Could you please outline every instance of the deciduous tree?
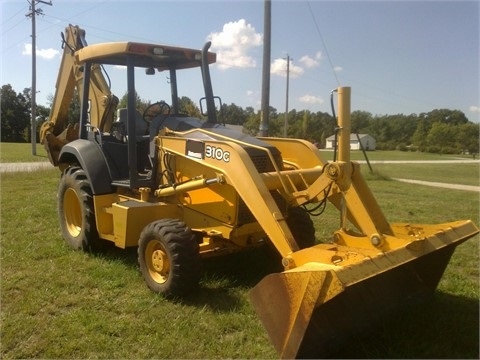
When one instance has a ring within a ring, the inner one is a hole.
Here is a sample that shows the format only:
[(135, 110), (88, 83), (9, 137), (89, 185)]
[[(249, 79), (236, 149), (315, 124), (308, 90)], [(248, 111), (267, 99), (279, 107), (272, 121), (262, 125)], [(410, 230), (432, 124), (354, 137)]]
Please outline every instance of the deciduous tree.
[(30, 109), (31, 105), (25, 95), (20, 93), (18, 94), (14, 91), (11, 85), (7, 84), (2, 86), (0, 94), (1, 102), (1, 142), (27, 142), (29, 138), (30, 116)]

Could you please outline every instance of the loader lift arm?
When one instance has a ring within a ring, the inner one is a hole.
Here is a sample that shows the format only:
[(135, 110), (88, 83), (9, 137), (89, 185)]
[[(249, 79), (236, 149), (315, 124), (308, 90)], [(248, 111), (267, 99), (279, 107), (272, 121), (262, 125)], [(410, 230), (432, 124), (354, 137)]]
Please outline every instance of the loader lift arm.
[[(222, 174), (216, 179), (199, 179), (179, 188), (171, 187), (157, 190), (154, 194), (161, 197), (205, 187), (230, 185), (237, 191), (282, 257), (284, 272), (267, 276), (252, 289), (250, 298), (269, 335), (274, 346), (282, 358), (328, 356), (338, 344), (336, 340), (360, 328), (364, 324), (410, 298), (430, 294), (435, 290), (456, 246), (477, 234), (479, 229), (469, 220), (432, 225), (420, 224), (389, 223), (361, 174), (359, 165), (350, 161), (350, 108), (350, 88), (339, 88), (339, 154), (337, 162), (323, 163), (317, 151), (299, 150), (313, 146), (305, 141), (288, 139), (261, 138), (282, 153), (285, 171), (276, 167), (273, 172), (259, 173), (242, 147), (242, 142), (202, 131), (213, 139), (204, 144), (229, 153), (229, 160), (215, 170)], [(340, 215), (340, 228), (334, 232), (332, 241), (301, 249), (293, 236), (284, 216), (271, 195), (272, 190), (280, 192), (291, 205), (296, 206), (312, 202), (320, 202), (327, 198), (338, 208)], [(185, 153), (185, 142), (195, 131), (191, 133), (172, 133), (173, 137), (162, 137), (162, 147), (180, 156)], [(205, 159), (197, 161), (214, 166), (216, 162)]]

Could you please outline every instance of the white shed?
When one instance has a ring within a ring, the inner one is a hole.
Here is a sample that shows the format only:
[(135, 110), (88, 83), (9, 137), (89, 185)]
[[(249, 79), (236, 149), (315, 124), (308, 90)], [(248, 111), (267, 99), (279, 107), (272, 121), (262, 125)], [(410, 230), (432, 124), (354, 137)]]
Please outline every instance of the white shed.
[[(359, 134), (357, 139), (357, 134), (350, 134), (350, 150), (361, 150), (361, 145), (362, 145), (365, 150), (376, 150), (376, 141), (373, 137), (368, 134)], [(326, 139), (326, 149), (334, 149), (334, 144), (335, 138), (334, 134)], [(360, 143), (358, 139), (358, 137), (360, 139)]]

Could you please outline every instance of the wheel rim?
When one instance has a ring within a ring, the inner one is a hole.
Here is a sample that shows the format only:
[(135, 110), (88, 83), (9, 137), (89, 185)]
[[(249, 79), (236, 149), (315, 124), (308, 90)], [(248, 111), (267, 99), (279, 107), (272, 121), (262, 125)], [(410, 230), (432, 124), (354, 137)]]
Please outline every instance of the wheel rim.
[(70, 188), (65, 191), (63, 205), (64, 216), (66, 227), (69, 233), (72, 237), (76, 237), (80, 234), (82, 227), (82, 212), (79, 198), (75, 190)]
[(162, 284), (166, 282), (168, 278), (170, 271), (170, 261), (168, 257), (167, 253), (164, 247), (159, 240), (151, 240), (148, 244), (145, 251), (145, 260), (150, 277), (157, 283)]

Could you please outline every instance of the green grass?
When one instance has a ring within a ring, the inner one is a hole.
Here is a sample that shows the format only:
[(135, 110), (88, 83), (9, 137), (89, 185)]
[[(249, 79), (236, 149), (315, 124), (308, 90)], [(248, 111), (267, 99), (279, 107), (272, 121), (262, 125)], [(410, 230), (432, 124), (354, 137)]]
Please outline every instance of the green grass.
[[(469, 160), (473, 159), (471, 155), (452, 155), (440, 154), (417, 152), (391, 151), (384, 151), (378, 150), (376, 151), (368, 151), (366, 152), (368, 159), (372, 161), (379, 160), (408, 160), (412, 161), (419, 160), (453, 160), (464, 159)], [(358, 150), (352, 150), (351, 153), (351, 159), (356, 161), (359, 160), (365, 160), (365, 157), (362, 151)], [(321, 150), (322, 155), (329, 160), (333, 159), (333, 150)]]
[[(223, 260), (208, 261), (199, 292), (184, 301), (168, 301), (148, 290), (138, 272), (135, 248), (127, 251), (111, 248), (101, 254), (89, 254), (70, 250), (61, 238), (56, 211), (56, 189), (59, 177), (57, 168), (30, 173), (1, 174), (1, 251), (0, 255), (1, 277), (1, 358), (278, 358), (248, 299), (248, 291), (266, 274), (257, 255), (243, 254)], [(405, 311), (397, 312), (366, 337), (352, 341), (341, 355), (351, 358), (479, 358), (479, 235), (457, 247), (434, 298), (426, 304), (412, 305)], [(471, 219), (480, 225), (478, 193), (408, 185), (366, 173), (367, 181), (390, 222), (436, 223), (462, 219)], [(339, 215), (330, 204), (322, 216), (314, 218), (318, 238), (327, 238), (339, 225)], [(446, 182), (454, 182), (457, 177), (471, 178), (475, 175), (464, 166), (457, 168), (452, 179), (446, 178)]]
[[(402, 164), (376, 164), (372, 165), (374, 172), (377, 172), (389, 178), (400, 178), (435, 182), (459, 184), (463, 185), (480, 186), (480, 163), (469, 163), (465, 164), (457, 163), (451, 164), (410, 164), (406, 165)], [(363, 165), (364, 170), (369, 167)]]
[[(412, 163), (408, 164), (398, 163), (372, 163), (371, 165), (373, 172), (385, 178), (399, 178), (428, 181), (458, 184), (476, 186), (480, 186), (480, 163), (457, 163), (453, 162), (448, 164), (442, 163)], [(368, 159), (372, 161), (400, 161), (420, 161), (425, 160), (430, 161), (439, 160), (471, 160), (472, 156), (446, 155), (412, 152), (390, 151), (374, 151), (372, 152), (367, 152)], [(354, 161), (366, 160), (361, 151), (352, 151), (351, 158)], [(321, 151), (324, 158), (331, 161), (333, 158), (333, 151)], [(361, 164), (362, 171), (367, 177), (370, 170), (367, 164)]]
[(32, 145), (29, 143), (10, 143), (0, 142), (0, 163), (15, 162), (29, 162), (48, 161), (46, 150), (44, 148), (42, 144), (36, 144), (35, 148), (36, 150), (36, 155), (32, 155)]
[(2, 323), (1, 358), (213, 358), (238, 357), (273, 358), (275, 354), (261, 325), (247, 299), (248, 290), (258, 279), (258, 275), (252, 274), (245, 279), (232, 277), (233, 269), (207, 274), (202, 283), (202, 288), (196, 295), (184, 302), (167, 301), (147, 289), (137, 268), (135, 251), (110, 250), (101, 256), (71, 251), (61, 239), (56, 212), (56, 188), (58, 180), (58, 170), (48, 170), (35, 173), (2, 174), (1, 234), (2, 250), (1, 309)]

